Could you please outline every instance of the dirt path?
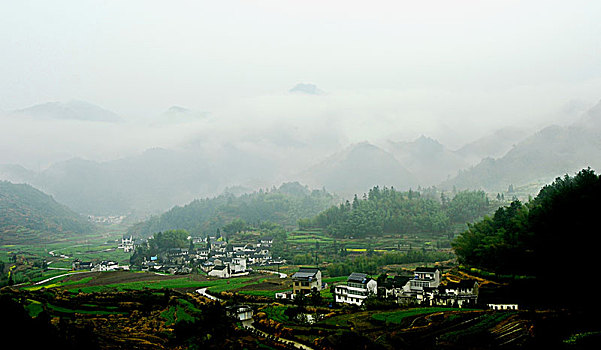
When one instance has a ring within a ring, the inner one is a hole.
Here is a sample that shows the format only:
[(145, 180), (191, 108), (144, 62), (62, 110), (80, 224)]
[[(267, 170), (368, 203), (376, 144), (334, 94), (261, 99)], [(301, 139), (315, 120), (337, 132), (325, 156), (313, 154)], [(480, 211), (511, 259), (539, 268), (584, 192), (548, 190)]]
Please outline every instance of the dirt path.
[(90, 271), (82, 271), (80, 272), (75, 272), (67, 273), (51, 277), (41, 281), (34, 283), (34, 285), (38, 285), (43, 284), (52, 280), (62, 277), (67, 276), (84, 273), (90, 273)]
[(200, 295), (209, 299), (212, 300), (221, 302), (222, 300), (211, 295), (207, 293), (206, 292), (208, 287), (204, 287), (206, 288), (201, 288), (196, 290), (196, 292), (200, 294)]
[(271, 274), (278, 274), (280, 279), (284, 279), (288, 277), (287, 274), (278, 272), (277, 271), (265, 270), (257, 270), (257, 272)]

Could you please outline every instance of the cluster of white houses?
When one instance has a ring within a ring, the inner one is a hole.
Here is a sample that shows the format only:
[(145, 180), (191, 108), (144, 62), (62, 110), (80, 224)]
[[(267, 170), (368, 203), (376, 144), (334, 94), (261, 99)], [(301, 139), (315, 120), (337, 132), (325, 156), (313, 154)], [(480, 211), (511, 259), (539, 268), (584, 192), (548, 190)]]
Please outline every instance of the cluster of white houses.
[(124, 265), (126, 266), (120, 265), (114, 261), (105, 260), (98, 262), (93, 262), (89, 261), (85, 262), (79, 259), (75, 259), (72, 265), (72, 270), (87, 270), (95, 272), (125, 270), (129, 270), (129, 265)]
[[(279, 258), (273, 259), (271, 253), (273, 238), (269, 237), (260, 238), (257, 243), (231, 244), (215, 237), (198, 238), (192, 238), (193, 246), (198, 246), (202, 248), (173, 248), (165, 250), (154, 256), (146, 257), (142, 263), (142, 270), (153, 271), (175, 274), (186, 274), (192, 272), (193, 267), (200, 268), (209, 275), (224, 278), (234, 277), (246, 274), (250, 271), (252, 266), (265, 266), (282, 264), (286, 261)], [(93, 261), (84, 262), (76, 258), (72, 265), (73, 270), (109, 271), (123, 269), (129, 269), (129, 266), (119, 266), (117, 262), (111, 261), (91, 262)], [(122, 249), (126, 252), (133, 252), (136, 243), (132, 235), (122, 238), (117, 248)]]
[(173, 248), (145, 260), (142, 264), (143, 270), (153, 270), (171, 273), (190, 273), (193, 266), (200, 268), (210, 276), (225, 278), (235, 277), (248, 274), (252, 266), (265, 266), (281, 264), (286, 261), (279, 259), (273, 259), (271, 254), (272, 238), (268, 237), (261, 238), (257, 243), (229, 244), (225, 241), (213, 237), (193, 239), (193, 244), (203, 246), (191, 250), (187, 248)]
[(382, 285), (378, 286), (377, 281), (362, 273), (352, 273), (347, 279), (346, 285), (335, 285), (334, 290), (335, 299), (337, 303), (360, 305), (371, 295), (378, 295), (383, 298), (396, 300), (400, 304), (416, 304), (432, 306), (436, 305), (462, 307), (476, 304), (478, 295), (478, 283), (474, 281), (463, 281), (456, 283), (451, 282), (441, 285), (441, 272), (438, 268), (420, 267), (415, 269), (413, 278), (409, 277), (403, 277), (387, 278)]
[[(408, 305), (415, 304), (430, 306), (449, 306), (460, 307), (473, 306), (477, 303), (478, 293), (478, 281), (467, 280), (456, 282), (449, 282), (441, 285), (441, 272), (438, 268), (420, 267), (415, 269), (413, 277), (400, 277), (388, 278), (379, 287), (377, 281), (362, 273), (351, 273), (344, 284), (338, 284), (334, 286), (334, 298), (337, 303), (356, 305), (362, 305), (368, 297), (378, 295), (382, 298), (395, 300), (400, 304)], [(300, 293), (307, 294), (314, 290), (319, 291), (324, 287), (321, 278), (321, 271), (317, 268), (302, 268), (292, 276), (292, 291), (281, 293), (276, 293), (276, 299), (292, 299)], [(492, 308), (503, 309), (510, 308), (496, 305), (488, 305)], [(512, 309), (518, 307), (511, 305)]]

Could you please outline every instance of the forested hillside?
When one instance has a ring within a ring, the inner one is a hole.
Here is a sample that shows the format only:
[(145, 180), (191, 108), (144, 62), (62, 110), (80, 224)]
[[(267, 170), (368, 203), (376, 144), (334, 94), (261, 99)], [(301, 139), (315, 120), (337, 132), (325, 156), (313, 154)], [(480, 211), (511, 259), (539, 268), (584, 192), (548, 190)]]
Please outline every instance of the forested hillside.
[(52, 239), (52, 235), (63, 234), (81, 234), (93, 230), (93, 226), (84, 218), (73, 212), (65, 206), (58, 203), (50, 196), (26, 184), (15, 184), (0, 180), (0, 241), (6, 243), (25, 240), (31, 238)]
[(543, 299), (556, 305), (563, 304), (587, 302), (578, 296), (583, 292), (578, 286), (561, 287), (563, 281), (590, 281), (596, 277), (598, 229), (598, 215), (601, 211), (601, 177), (595, 174), (593, 170), (581, 170), (575, 177), (557, 178), (553, 184), (544, 187), (535, 199), (525, 204), (515, 201), (508, 206), (498, 209), (494, 215), (472, 225), (456, 239), (453, 245), (460, 263), (498, 273), (535, 276), (537, 280), (536, 286), (545, 289), (534, 297), (538, 300)]
[(467, 191), (456, 193), (451, 200), (445, 195), (432, 190), (400, 192), (392, 188), (380, 188), (376, 186), (370, 190), (361, 200), (356, 195), (352, 202), (346, 202), (330, 208), (310, 219), (304, 219), (299, 221), (300, 228), (321, 228), (335, 236), (342, 237), (361, 237), (386, 233), (397, 233), (420, 234), (430, 233), (437, 234), (452, 233), (454, 225), (463, 224), (474, 220), (492, 212), (498, 204), (495, 200), (491, 202), (483, 191)]
[(237, 196), (227, 193), (214, 198), (198, 199), (182, 207), (177, 206), (162, 215), (152, 217), (148, 220), (132, 226), (129, 232), (134, 235), (148, 236), (154, 233), (174, 229), (184, 229), (193, 234), (211, 234), (236, 220), (237, 224), (242, 221), (253, 225), (266, 221), (274, 222), (287, 227), (294, 227), (300, 218), (311, 217), (334, 204), (336, 200), (334, 196), (324, 190), (310, 190), (296, 182), (283, 184), (278, 188), (266, 191), (261, 190), (253, 193)]

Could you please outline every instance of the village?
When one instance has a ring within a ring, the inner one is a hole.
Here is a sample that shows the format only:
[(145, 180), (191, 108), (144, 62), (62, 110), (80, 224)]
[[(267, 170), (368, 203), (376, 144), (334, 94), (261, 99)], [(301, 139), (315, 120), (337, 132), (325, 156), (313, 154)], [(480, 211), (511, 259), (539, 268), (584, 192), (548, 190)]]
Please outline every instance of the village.
[[(367, 273), (353, 272), (347, 277), (346, 282), (338, 282), (330, 286), (322, 280), (322, 271), (316, 267), (301, 267), (290, 276), (292, 289), (287, 291), (274, 292), (273, 299), (285, 302), (293, 302), (298, 295), (309, 297), (313, 293), (324, 291), (330, 287), (335, 304), (361, 306), (369, 297), (383, 300), (394, 301), (400, 306), (438, 306), (458, 308), (476, 307), (477, 305), (496, 310), (518, 310), (518, 304), (510, 302), (489, 302), (483, 305), (478, 303), (479, 285), (477, 280), (443, 281), (442, 272), (438, 267), (416, 267), (412, 275), (371, 278)], [(203, 271), (207, 276), (225, 279), (246, 276), (254, 272), (278, 273), (266, 268), (274, 266), (278, 268), (286, 264), (286, 260), (279, 257), (273, 258), (271, 252), (273, 237), (261, 237), (254, 242), (230, 244), (223, 239), (213, 236), (206, 237), (189, 237), (191, 248), (170, 248), (153, 256), (145, 257), (138, 270), (177, 275), (190, 274), (195, 269)], [(114, 261), (84, 262), (76, 259), (72, 266), (72, 270), (88, 270), (92, 272), (130, 270), (130, 265), (120, 265)], [(136, 242), (132, 236), (121, 238), (118, 248), (131, 253), (141, 241)], [(286, 274), (280, 272), (280, 278), (288, 278)]]
[[(296, 264), (273, 255), (275, 239), (266, 235), (256, 235), (250, 238), (231, 241), (221, 237), (182, 237), (178, 248), (165, 245), (160, 250), (144, 249), (156, 243), (127, 236), (109, 241), (98, 249), (99, 255), (85, 255), (86, 259), (72, 259), (80, 255), (75, 251), (61, 250), (53, 260), (71, 260), (70, 272), (36, 282), (27, 288), (34, 290), (46, 287), (68, 289), (76, 295), (83, 293), (146, 290), (164, 291), (174, 289), (221, 305), (226, 315), (246, 331), (292, 348), (316, 349), (321, 347), (312, 340), (321, 332), (337, 332), (329, 326), (343, 324), (352, 320), (361, 324), (362, 328), (376, 333), (379, 325), (393, 322), (394, 326), (406, 327), (408, 323), (402, 323), (393, 318), (403, 315), (444, 313), (451, 319), (457, 315), (470, 320), (513, 317), (521, 309), (514, 298), (492, 299), (483, 287), (487, 282), (478, 277), (456, 273), (457, 266), (420, 262), (406, 265), (392, 273), (369, 274), (359, 269), (347, 274), (332, 275), (327, 264)], [(523, 336), (521, 331), (514, 331), (522, 325), (517, 320), (509, 325), (513, 339)], [(292, 329), (287, 334), (272, 327), (278, 323), (282, 329)], [(110, 260), (122, 253), (130, 259)], [(79, 251), (87, 251), (89, 247), (81, 246)], [(137, 253), (140, 260), (131, 259)]]
[[(150, 271), (171, 274), (190, 274), (195, 269), (201, 270), (209, 276), (224, 278), (237, 277), (247, 275), (256, 268), (281, 265), (287, 262), (283, 258), (272, 258), (271, 249), (274, 239), (270, 237), (262, 237), (255, 242), (231, 244), (218, 237), (210, 236), (208, 237), (189, 237), (190, 243), (190, 248), (168, 248), (155, 255), (144, 257), (140, 265), (135, 267), (143, 271)], [(76, 260), (72, 264), (73, 270), (107, 271), (130, 270), (130, 265), (123, 266), (114, 261), (103, 260), (98, 262)], [(117, 248), (127, 252), (134, 252), (136, 245), (144, 243), (144, 241), (135, 241), (132, 236), (122, 238)]]
[[(435, 267), (419, 267), (414, 270), (414, 277), (403, 276), (386, 277), (379, 286), (376, 279), (370, 278), (367, 274), (354, 272), (349, 275), (345, 283), (336, 284), (332, 287), (335, 303), (360, 306), (370, 297), (394, 301), (402, 306), (444, 306), (458, 308), (476, 307), (478, 303), (478, 282), (474, 280), (465, 280), (458, 282), (447, 281), (441, 284), (441, 270)], [(313, 292), (322, 290), (328, 286), (322, 282), (322, 273), (318, 268), (302, 267), (291, 276), (293, 287), (291, 291), (276, 293), (275, 298), (281, 300), (294, 300), (300, 293), (307, 297)], [(518, 310), (518, 304), (498, 303), (487, 303), (486, 308), (498, 310)]]

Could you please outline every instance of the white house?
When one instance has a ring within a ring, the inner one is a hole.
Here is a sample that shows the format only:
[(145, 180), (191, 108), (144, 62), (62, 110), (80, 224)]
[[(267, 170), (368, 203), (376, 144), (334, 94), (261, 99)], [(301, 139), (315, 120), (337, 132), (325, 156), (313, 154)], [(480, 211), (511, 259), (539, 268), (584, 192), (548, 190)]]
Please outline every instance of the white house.
[(250, 307), (246, 305), (232, 305), (234, 306), (230, 306), (226, 307), (226, 311), (228, 315), (229, 316), (235, 318), (240, 321), (244, 321), (252, 319), (253, 313), (253, 309)]
[(409, 292), (419, 292), (423, 291), (424, 287), (432, 288), (436, 288), (440, 285), (441, 275), (439, 268), (419, 267), (414, 270), (414, 279), (410, 280), (406, 286), (405, 290)]
[(90, 270), (95, 272), (102, 271), (113, 271), (118, 269), (119, 267), (118, 263), (114, 261), (102, 261), (94, 266), (94, 267)]
[(301, 267), (298, 272), (292, 275), (293, 287), (293, 293), (296, 294), (302, 293), (307, 294), (311, 293), (312, 289), (314, 288), (318, 291), (320, 291), (322, 286), (321, 275), (321, 271), (317, 268), (313, 268)]
[(231, 275), (231, 271), (229, 265), (218, 265), (220, 266), (215, 266), (207, 275), (222, 278), (229, 278)]
[(247, 258), (234, 257), (232, 260), (231, 265), (231, 269), (232, 273), (238, 273), (245, 272), (247, 268), (246, 259)]
[(377, 282), (366, 275), (362, 273), (352, 273), (347, 279), (347, 285), (336, 285), (334, 292), (336, 302), (350, 304), (361, 305), (369, 295), (375, 295), (377, 292)]
[(125, 253), (126, 252), (130, 252), (134, 250), (134, 244), (133, 237), (131, 236), (127, 237), (123, 237), (121, 240), (121, 243), (119, 244), (118, 249), (123, 249)]
[(489, 307), (487, 308), (494, 310), (518, 310), (518, 304), (508, 304), (490, 303), (486, 305)]

